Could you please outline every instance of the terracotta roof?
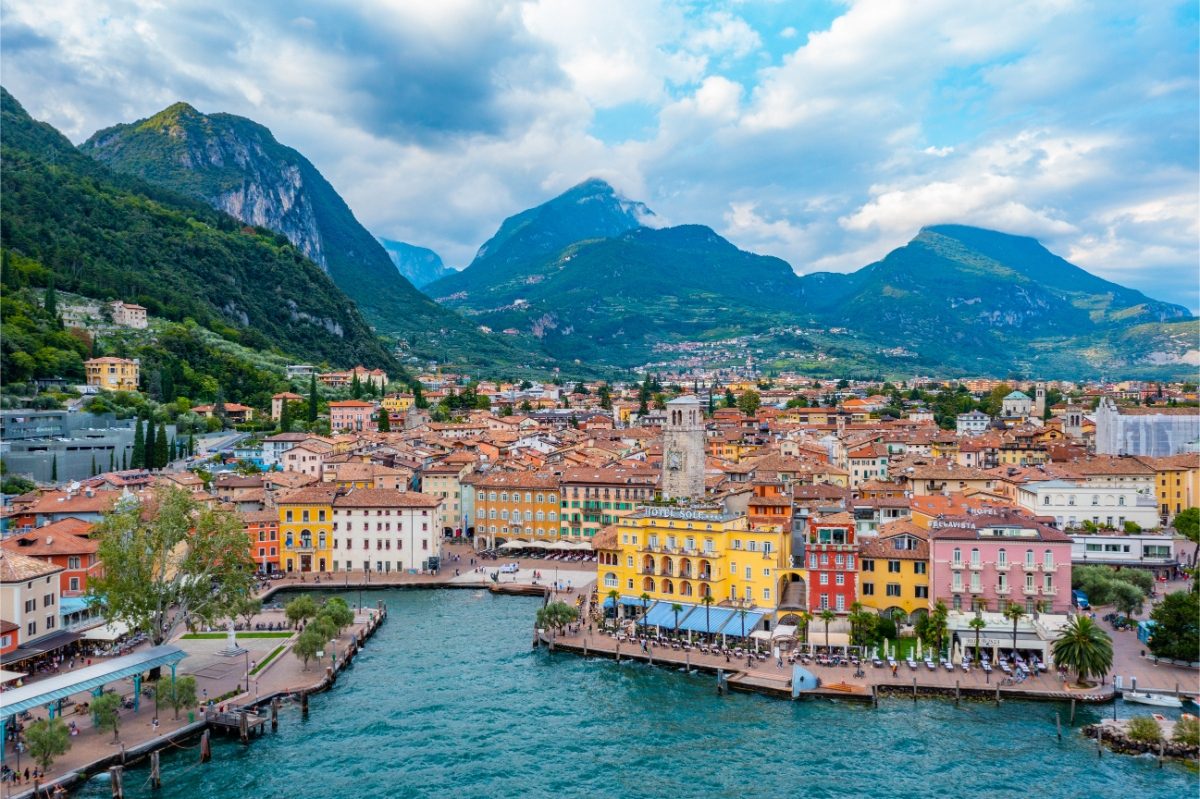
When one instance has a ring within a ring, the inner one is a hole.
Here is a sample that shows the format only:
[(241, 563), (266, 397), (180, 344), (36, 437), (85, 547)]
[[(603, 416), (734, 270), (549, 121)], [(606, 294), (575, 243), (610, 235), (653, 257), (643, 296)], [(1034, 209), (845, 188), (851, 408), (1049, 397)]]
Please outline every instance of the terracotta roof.
[[(1071, 537), (1054, 528), (1018, 514), (1006, 514), (947, 516), (939, 518), (935, 524), (946, 525), (930, 530), (928, 534), (930, 539), (1010, 541), (1072, 542)], [(1037, 531), (1037, 538), (1016, 538), (984, 537), (979, 535), (979, 530), (995, 527), (1008, 527)]]
[(61, 567), (36, 558), (14, 552), (5, 548), (0, 550), (0, 583), (10, 583), (21, 582), (63, 571)]
[(337, 487), (331, 484), (319, 484), (305, 487), (277, 499), (277, 505), (310, 504), (331, 504), (337, 492)]
[(2, 545), (5, 550), (31, 557), (47, 557), (55, 555), (76, 555), (93, 554), (98, 551), (99, 541), (83, 536), (66, 533), (57, 534), (49, 529), (53, 524), (24, 534), (5, 538)]
[(824, 516), (816, 517), (811, 520), (815, 526), (839, 526), (844, 525), (855, 526), (855, 519), (851, 514), (846, 512), (839, 512)]
[(1091, 456), (1070, 462), (1070, 467), (1079, 474), (1085, 476), (1128, 475), (1134, 474), (1149, 475), (1154, 474), (1154, 469), (1134, 457), (1108, 456)]
[(413, 507), (436, 508), (442, 503), (442, 498), (420, 493), (397, 491), (398, 490), (370, 488), (366, 489), (353, 489), (336, 498), (333, 503), (334, 507), (341, 508), (374, 507)]
[(558, 478), (552, 474), (523, 471), (521, 472), (493, 472), (480, 476), (473, 482), (477, 488), (529, 488), (558, 489), (559, 485)]
[(67, 492), (61, 491), (50, 491), (45, 493), (25, 511), (31, 513), (44, 514), (102, 513), (110, 509), (119, 498), (122, 492), (111, 491), (97, 491), (90, 497), (83, 493), (76, 494), (72, 497), (67, 497)]
[(247, 524), (278, 523), (278, 513), (273, 510), (263, 510), (261, 511), (251, 511), (240, 513), (239, 515), (243, 522)]

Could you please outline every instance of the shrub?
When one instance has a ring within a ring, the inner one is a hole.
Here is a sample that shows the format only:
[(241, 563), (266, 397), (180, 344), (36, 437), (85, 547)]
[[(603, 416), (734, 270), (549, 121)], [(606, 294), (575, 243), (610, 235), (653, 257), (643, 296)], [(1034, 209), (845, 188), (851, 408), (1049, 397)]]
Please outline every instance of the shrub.
[(1174, 741), (1189, 746), (1200, 746), (1200, 719), (1193, 717), (1182, 718), (1175, 723), (1172, 739)]
[(1156, 743), (1162, 740), (1162, 731), (1160, 725), (1154, 718), (1147, 716), (1138, 716), (1129, 720), (1126, 730), (1128, 737), (1132, 740), (1147, 743)]

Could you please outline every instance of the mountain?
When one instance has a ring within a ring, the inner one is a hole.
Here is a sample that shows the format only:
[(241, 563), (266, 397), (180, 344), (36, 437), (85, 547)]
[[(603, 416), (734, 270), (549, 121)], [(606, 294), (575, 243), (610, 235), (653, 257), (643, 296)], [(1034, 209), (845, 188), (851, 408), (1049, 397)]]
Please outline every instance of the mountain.
[[(183, 328), (199, 325), (228, 341), (263, 351), (345, 366), (357, 363), (401, 371), (351, 302), (318, 266), (280, 235), (249, 226), (209, 206), (130, 176), (118, 174), (80, 152), (52, 126), (34, 121), (12, 95), (0, 87), (0, 162), (0, 244), (3, 248), (6, 299), (30, 288), (48, 286), (96, 299), (120, 299), (145, 305), (152, 317), (182, 323), (171, 343), (185, 350), (198, 339)], [(41, 352), (17, 353), (5, 336), (5, 364), (43, 377), (70, 370), (40, 359)], [(183, 364), (211, 356), (224, 373), (242, 369), (195, 343), (192, 355), (180, 355)]]
[(398, 271), (416, 287), (420, 288), (441, 278), (453, 274), (457, 271), (446, 267), (437, 253), (429, 249), (402, 242), (381, 238), (379, 240)]
[(400, 339), (416, 354), (428, 357), (473, 360), (482, 363), (521, 361), (524, 357), (505, 342), (489, 339), (457, 315), (431, 301), (401, 275), (380, 243), (360, 224), (342, 198), (316, 168), (299, 152), (278, 142), (266, 127), (239, 116), (221, 113), (205, 115), (185, 103), (177, 103), (146, 119), (97, 131), (80, 149), (111, 168), (201, 200), (249, 224), (277, 231), (308, 257), (322, 266), (380, 333)]
[(654, 216), (643, 204), (626, 200), (604, 181), (592, 179), (543, 204), (506, 219), (465, 270), (426, 286), (426, 292), (485, 326), (529, 335), (550, 356), (631, 367), (665, 359), (681, 363), (702, 353), (705, 359), (739, 363), (752, 353), (776, 368), (796, 368), (814, 372), (961, 372), (1004, 375), (1014, 371), (1065, 376), (1095, 374), (1115, 366), (1131, 373), (1177, 368), (1198, 356), (1186, 343), (1196, 324), (1183, 307), (1161, 302), (1091, 274), (1045, 249), (1036, 239), (959, 225), (931, 226), (881, 260), (850, 274), (817, 273), (800, 277), (783, 261), (741, 251), (708, 228), (688, 225), (655, 230), (640, 225)]
[(475, 289), (522, 278), (526, 270), (542, 259), (555, 255), (567, 246), (584, 240), (612, 238), (654, 219), (654, 214), (644, 204), (624, 199), (605, 181), (593, 178), (580, 183), (550, 201), (505, 219), (496, 233), (483, 245), (467, 268), (429, 285), (426, 292), (432, 297), (449, 297), (452, 305), (462, 298), (453, 295), (470, 296)]

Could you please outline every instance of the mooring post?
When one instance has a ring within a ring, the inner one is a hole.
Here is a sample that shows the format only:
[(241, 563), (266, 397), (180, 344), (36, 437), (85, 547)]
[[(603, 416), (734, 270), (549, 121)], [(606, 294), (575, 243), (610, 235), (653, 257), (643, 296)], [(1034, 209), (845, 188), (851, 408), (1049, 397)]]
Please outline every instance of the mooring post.
[(685, 653), (685, 672), (689, 675), (691, 670), (690, 667), (690, 650)]
[[(1070, 727), (1074, 725), (1076, 710), (1076, 701), (1075, 697), (1072, 697), (1070, 707), (1070, 717), (1069, 721)], [(1114, 702), (1114, 709), (1115, 707), (1115, 700)]]
[(956, 679), (955, 690), (955, 704), (958, 705), (960, 701), (960, 681)]
[(1163, 768), (1164, 757), (1165, 743), (1161, 740), (1159, 741), (1158, 762), (1158, 766), (1160, 769)]
[(1061, 711), (1056, 711), (1056, 724), (1057, 738), (1060, 742), (1062, 739)]
[(160, 753), (157, 751), (151, 753), (150, 758), (150, 781), (152, 789), (161, 789)]
[(872, 684), (871, 689), (872, 693), (872, 697), (873, 707), (878, 708), (879, 703), (878, 696), (878, 687), (876, 684)]
[(617, 663), (620, 664), (620, 642), (618, 641), (616, 645), (615, 652), (615, 658)]
[(122, 779), (124, 766), (116, 765), (109, 768), (111, 791), (113, 799), (124, 799), (124, 793)]
[(307, 716), (308, 712), (308, 691), (301, 692), (301, 710), (303, 716)]
[(239, 724), (239, 729), (240, 739), (243, 744), (249, 744), (249, 716), (248, 712), (244, 711), (240, 713)]
[(915, 703), (917, 699), (917, 678), (913, 677), (913, 691), (912, 695)]
[(999, 684), (996, 685), (995, 692), (995, 702), (998, 707), (1001, 703), (1000, 690)]
[(200, 745), (200, 763), (208, 763), (211, 759), (210, 732), (207, 728), (202, 734)]
[(1097, 752), (1098, 758), (1102, 758), (1103, 745), (1102, 747), (1103, 729), (1103, 723), (1097, 726)]

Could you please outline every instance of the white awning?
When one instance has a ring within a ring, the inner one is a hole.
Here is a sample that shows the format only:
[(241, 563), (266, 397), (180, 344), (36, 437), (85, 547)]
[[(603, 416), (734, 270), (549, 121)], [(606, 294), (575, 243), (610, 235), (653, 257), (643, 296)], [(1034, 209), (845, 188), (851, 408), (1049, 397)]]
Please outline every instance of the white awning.
[(771, 635), (771, 638), (779, 638), (796, 637), (797, 626), (793, 625), (780, 625), (775, 628)]
[(765, 641), (769, 641), (772, 637), (771, 632), (764, 630), (754, 630), (750, 635), (751, 638), (757, 639)]
[(7, 683), (21, 678), (28, 675), (25, 673), (0, 669), (0, 684)]
[[(833, 647), (844, 647), (849, 645), (849, 637), (848, 633), (828, 632), (828, 646)], [(817, 629), (810, 634), (809, 643), (818, 646), (826, 646), (826, 635), (823, 629)]]
[(524, 548), (528, 546), (528, 542), (513, 540), (509, 540), (499, 545), (499, 549), (511, 550), (513, 549)]
[(112, 642), (125, 635), (130, 631), (128, 625), (120, 621), (114, 621), (114, 622), (88, 630), (82, 634), (82, 638), (89, 640)]

